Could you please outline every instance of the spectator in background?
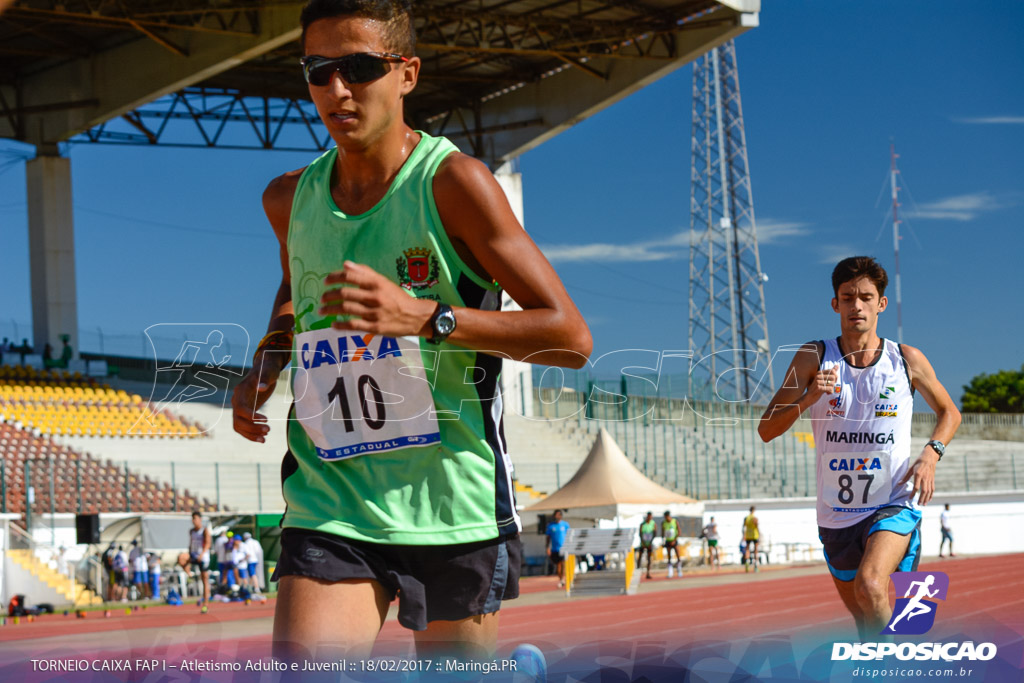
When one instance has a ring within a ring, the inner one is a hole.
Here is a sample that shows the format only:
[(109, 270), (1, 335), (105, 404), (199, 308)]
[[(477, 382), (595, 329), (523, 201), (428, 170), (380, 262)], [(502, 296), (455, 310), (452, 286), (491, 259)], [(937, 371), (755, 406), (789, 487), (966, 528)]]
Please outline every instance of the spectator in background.
[(259, 594), (262, 582), (259, 570), (263, 557), (263, 551), (259, 542), (253, 538), (250, 532), (243, 533), (243, 545), (247, 553), (248, 571), (253, 592)]
[(161, 595), (160, 586), (160, 580), (162, 571), (160, 557), (155, 553), (150, 552), (147, 557), (149, 586), (149, 597), (159, 599)]
[(113, 601), (116, 583), (116, 579), (113, 564), (113, 559), (117, 552), (115, 543), (111, 542), (108, 547), (101, 556), (101, 563), (104, 569), (104, 577), (107, 583), (105, 595), (106, 601)]
[(5, 336), (0, 344), (0, 353), (5, 353), (11, 350), (12, 344)]
[(43, 353), (42, 355), (45, 369), (46, 368), (54, 367), (56, 364), (53, 358), (53, 349), (51, 345), (47, 342), (44, 347)]
[(646, 512), (646, 517), (639, 530), (640, 538), (640, 545), (637, 557), (636, 566), (637, 570), (641, 567), (644, 554), (647, 554), (646, 578), (651, 580), (651, 567), (653, 548), (653, 542), (657, 532), (657, 524), (653, 519), (653, 512)]
[(950, 557), (955, 557), (953, 550), (953, 537), (951, 527), (949, 521), (949, 513), (950, 505), (946, 502), (944, 509), (940, 515), (940, 521), (942, 538), (940, 542), (940, 547), (939, 558), (944, 557), (943, 552), (943, 547), (948, 539), (949, 544), (949, 553)]
[[(664, 518), (662, 522), (661, 529), (668, 565), (668, 577), (672, 579), (675, 567), (681, 579), (682, 575), (682, 568), (678, 545), (679, 527), (678, 523), (671, 515), (671, 511), (667, 510), (664, 513)], [(672, 557), (673, 550), (677, 560), (673, 566)]]
[(131, 548), (128, 555), (129, 565), (134, 569), (136, 560), (142, 554), (142, 549), (140, 548), (138, 540), (134, 539), (131, 543)]
[(230, 556), (234, 581), (229, 585), (248, 586), (247, 553), (242, 544), (243, 539), (236, 534), (232, 539)]
[(237, 582), (237, 576), (234, 577), (234, 581), (229, 581), (229, 577), (234, 575), (234, 564), (233, 560), (234, 536), (233, 532), (227, 532), (223, 549), (223, 558), (219, 558), (220, 584), (232, 585)]
[(229, 538), (226, 528), (221, 530), (214, 542), (214, 549), (217, 561), (217, 569), (219, 576), (219, 583), (223, 583), (225, 579), (224, 577), (227, 566), (229, 549), (228, 544)]
[(201, 607), (200, 612), (204, 614), (208, 613), (208, 607), (210, 599), (209, 573), (210, 569), (211, 534), (209, 525), (205, 523), (200, 512), (197, 510), (192, 512), (192, 520), (193, 526), (190, 530), (188, 565), (190, 569), (194, 567), (198, 571), (201, 579), (203, 593), (200, 603)]
[(27, 338), (23, 338), (21, 347), (16, 349), (12, 345), (11, 352), (17, 351), (20, 353), (21, 359), (21, 364), (24, 364), (25, 356), (33, 352), (33, 347), (29, 343)]
[(703, 534), (708, 544), (709, 563), (717, 569), (720, 569), (720, 552), (718, 547), (719, 537), (717, 526), (714, 516), (711, 516), (709, 522), (703, 529)]
[(129, 564), (132, 570), (132, 583), (135, 587), (138, 599), (142, 599), (149, 596), (147, 595), (148, 587), (148, 561), (145, 553), (140, 545), (138, 539), (132, 541), (132, 545), (129, 555)]
[(751, 565), (756, 573), (759, 567), (758, 562), (759, 539), (760, 535), (759, 523), (758, 519), (755, 515), (755, 506), (751, 506), (749, 514), (744, 520), (743, 524), (743, 528), (745, 547), (744, 555), (745, 561), (745, 570), (749, 572)]
[(61, 368), (68, 368), (69, 364), (73, 357), (73, 350), (69, 343), (69, 339), (68, 335), (62, 335), (62, 341), (63, 345), (61, 357), (59, 364)]
[(565, 559), (563, 548), (570, 526), (567, 522), (562, 519), (562, 510), (555, 510), (553, 514), (554, 521), (549, 523), (546, 528), (546, 549), (551, 562), (555, 564), (556, 570), (559, 580), (559, 587), (563, 587), (565, 583), (564, 567)]
[(56, 557), (57, 571), (61, 576), (70, 576), (69, 567), (66, 555), (66, 546), (61, 545), (58, 550)]
[(130, 567), (127, 554), (122, 545), (119, 545), (117, 551), (113, 557), (113, 568), (115, 583), (113, 599), (122, 601), (123, 602), (127, 601), (127, 589), (129, 582)]

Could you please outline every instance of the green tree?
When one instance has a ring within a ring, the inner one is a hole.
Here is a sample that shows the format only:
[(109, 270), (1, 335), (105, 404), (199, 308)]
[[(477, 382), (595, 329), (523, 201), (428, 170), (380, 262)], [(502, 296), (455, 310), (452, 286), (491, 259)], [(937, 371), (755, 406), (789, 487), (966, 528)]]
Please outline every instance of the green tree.
[(968, 385), (963, 386), (964, 391), (961, 402), (963, 412), (1016, 413), (1024, 412), (1024, 365), (1019, 371), (1003, 370), (991, 375), (984, 373), (975, 376)]

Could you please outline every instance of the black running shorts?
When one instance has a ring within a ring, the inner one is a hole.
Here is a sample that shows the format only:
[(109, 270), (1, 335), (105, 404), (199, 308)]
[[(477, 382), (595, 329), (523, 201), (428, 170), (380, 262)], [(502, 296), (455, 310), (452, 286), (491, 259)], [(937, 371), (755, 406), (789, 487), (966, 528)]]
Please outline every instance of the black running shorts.
[(422, 632), (432, 620), (454, 621), (498, 611), (501, 601), (518, 597), (522, 550), (518, 534), (475, 543), (439, 546), (392, 545), (365, 542), (316, 531), (286, 527), (282, 533), (281, 554), (271, 581), (276, 581), (285, 576), (301, 576), (333, 582), (349, 579), (372, 579), (381, 584), (393, 598), (397, 595), (399, 599), (398, 621), (407, 628)]

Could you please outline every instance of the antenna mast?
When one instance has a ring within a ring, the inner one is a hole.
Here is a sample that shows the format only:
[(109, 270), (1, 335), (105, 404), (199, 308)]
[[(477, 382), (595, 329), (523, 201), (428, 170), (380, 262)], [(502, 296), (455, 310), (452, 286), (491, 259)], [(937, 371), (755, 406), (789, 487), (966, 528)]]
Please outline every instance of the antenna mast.
[(765, 277), (760, 262), (734, 40), (729, 41), (694, 61), (691, 178), (691, 234), (689, 270), (689, 347), (694, 353), (695, 366), (689, 374), (689, 396), (705, 400), (722, 399), (766, 406), (774, 389), (764, 291)]
[(897, 176), (899, 172), (896, 165), (897, 154), (894, 149), (894, 143), (890, 141), (891, 171), (890, 175), (893, 218), (893, 240), (895, 260), (895, 280), (897, 311), (897, 342), (903, 344), (902, 308), (901, 285), (899, 257), (899, 246), (900, 238), (899, 231), (900, 221), (898, 217), (898, 191)]

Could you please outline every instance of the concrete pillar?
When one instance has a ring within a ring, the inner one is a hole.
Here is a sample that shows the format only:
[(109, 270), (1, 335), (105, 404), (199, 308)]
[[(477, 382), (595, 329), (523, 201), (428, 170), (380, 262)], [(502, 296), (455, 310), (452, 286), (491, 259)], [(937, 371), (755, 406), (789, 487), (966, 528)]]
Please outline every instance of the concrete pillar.
[(61, 335), (68, 334), (77, 358), (79, 352), (71, 178), (70, 159), (47, 155), (41, 155), (26, 163), (26, 170), (32, 307), (33, 317), (33, 343), (36, 353), (42, 353), (47, 341), (51, 344), (55, 358), (59, 358), (62, 348)]
[[(532, 364), (506, 360), (503, 364), (502, 373), (502, 386), (504, 401), (504, 412), (530, 417), (534, 416), (533, 399)], [(504, 191), (520, 224), (524, 226), (522, 180), (521, 173), (514, 171), (511, 164), (507, 162), (495, 171), (494, 176)], [(522, 310), (520, 306), (506, 293), (502, 295), (502, 310)]]

